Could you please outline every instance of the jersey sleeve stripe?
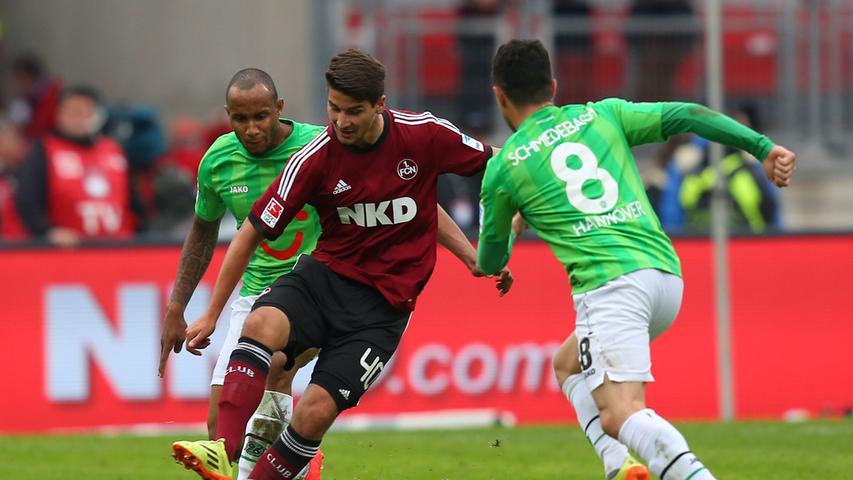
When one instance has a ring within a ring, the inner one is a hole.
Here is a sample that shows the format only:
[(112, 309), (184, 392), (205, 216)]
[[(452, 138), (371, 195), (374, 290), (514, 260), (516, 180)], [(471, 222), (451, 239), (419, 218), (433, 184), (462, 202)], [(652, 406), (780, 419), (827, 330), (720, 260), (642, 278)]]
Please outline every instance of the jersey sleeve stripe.
[(434, 123), (442, 126), (452, 131), (457, 134), (461, 134), (458, 128), (457, 128), (451, 123), (445, 120), (439, 119), (433, 117), (419, 120), (411, 121), (400, 119), (395, 118), (395, 122), (407, 125), (420, 125), (428, 123)]
[(410, 120), (420, 119), (422, 118), (431, 117), (436, 118), (429, 112), (425, 112), (417, 114), (413, 113), (409, 113), (395, 110), (391, 110), (396, 118), (402, 118)]
[(436, 123), (443, 125), (454, 131), (459, 132), (459, 129), (449, 121), (443, 118), (437, 117), (430, 112), (426, 112), (419, 114), (411, 114), (395, 110), (391, 110), (394, 114), (395, 120), (405, 124), (406, 121), (414, 121), (428, 119), (436, 120)]
[(318, 143), (322, 142), (324, 139), (328, 140), (328, 134), (324, 131), (318, 135), (301, 149), (293, 155), (287, 164), (281, 177), (281, 179), (277, 190), (280, 196), (283, 195), (284, 187), (295, 165), (304, 157), (313, 153), (312, 149), (314, 149)]
[(283, 200), (287, 200), (288, 194), (292, 187), (293, 183), (300, 168), (309, 158), (312, 155), (318, 151), (331, 140), (327, 135), (323, 140), (299, 158), (294, 164), (294, 168), (290, 171), (285, 173), (285, 181), (283, 187), (279, 192), (279, 194)]

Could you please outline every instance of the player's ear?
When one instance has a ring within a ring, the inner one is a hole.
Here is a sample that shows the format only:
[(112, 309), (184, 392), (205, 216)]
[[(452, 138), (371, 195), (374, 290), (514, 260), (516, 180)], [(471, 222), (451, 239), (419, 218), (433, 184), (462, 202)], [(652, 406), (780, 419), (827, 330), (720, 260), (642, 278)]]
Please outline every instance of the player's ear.
[(496, 85), (492, 87), (495, 96), (498, 103), (501, 108), (507, 108), (507, 103), (506, 105), (507, 100), (506, 96), (502, 89)]
[(386, 99), (386, 95), (383, 94), (378, 100), (375, 105), (377, 112), (382, 112), (385, 108)]
[(550, 98), (553, 99), (556, 95), (557, 87), (558, 85), (556, 79), (552, 78), (550, 88), (551, 86), (550, 94)]
[(284, 99), (278, 99), (276, 103), (276, 108), (279, 113), (279, 116), (284, 110), (284, 106), (285, 104)]

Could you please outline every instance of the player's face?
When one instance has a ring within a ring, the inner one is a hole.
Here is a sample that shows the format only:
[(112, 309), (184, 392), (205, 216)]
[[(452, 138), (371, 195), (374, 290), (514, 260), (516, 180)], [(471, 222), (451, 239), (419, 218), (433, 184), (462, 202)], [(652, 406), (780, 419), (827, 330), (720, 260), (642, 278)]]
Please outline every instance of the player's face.
[(234, 86), (228, 91), (226, 110), (228, 114), (230, 123), (240, 142), (249, 153), (256, 156), (262, 155), (280, 143), (281, 137), (278, 120), (284, 105), (283, 99), (278, 99), (264, 86), (259, 84), (250, 89), (244, 90)]
[(366, 100), (358, 101), (339, 91), (330, 88), (328, 95), (327, 113), (335, 131), (338, 141), (344, 145), (367, 146), (375, 142), (381, 132), (381, 124), (377, 121), (381, 112), (384, 108), (385, 96), (381, 97), (375, 105)]

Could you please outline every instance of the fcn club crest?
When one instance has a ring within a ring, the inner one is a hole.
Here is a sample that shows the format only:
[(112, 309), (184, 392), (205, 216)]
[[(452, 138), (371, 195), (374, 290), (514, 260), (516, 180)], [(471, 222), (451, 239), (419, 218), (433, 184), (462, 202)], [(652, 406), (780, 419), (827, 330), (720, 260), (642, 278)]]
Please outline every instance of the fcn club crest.
[(400, 177), (405, 180), (410, 180), (416, 176), (418, 172), (418, 166), (413, 160), (409, 159), (403, 159), (398, 163), (397, 168), (397, 172)]

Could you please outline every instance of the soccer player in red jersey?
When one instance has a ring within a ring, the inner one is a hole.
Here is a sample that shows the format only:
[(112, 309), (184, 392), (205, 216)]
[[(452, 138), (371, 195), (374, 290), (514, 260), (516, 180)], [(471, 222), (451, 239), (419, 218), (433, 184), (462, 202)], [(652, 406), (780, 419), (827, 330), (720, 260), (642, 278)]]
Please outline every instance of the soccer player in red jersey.
[[(436, 236), (448, 234), (438, 225), (446, 219), (437, 216), (436, 185), (438, 175), (446, 173), (470, 175), (483, 170), (494, 149), (460, 132), (452, 123), (429, 114), (386, 109), (384, 90), (384, 66), (366, 52), (351, 49), (332, 58), (327, 73), (329, 126), (291, 158), (286, 168), (254, 205), (250, 215), (230, 245), (214, 289), (211, 307), (223, 306), (258, 244), (265, 238), (274, 240), (306, 202), (317, 209), (323, 231), (312, 255), (302, 255), (290, 273), (281, 277), (261, 294), (245, 322), (240, 341), (231, 356), (220, 399), (217, 442), (177, 442), (172, 446), (177, 458), (206, 478), (219, 480), (218, 465), (235, 459), (246, 423), (261, 398), (272, 352), (282, 349), (290, 360), (311, 346), (321, 349), (311, 382), (294, 411), (291, 425), (261, 457), (250, 477), (255, 480), (291, 478), (316, 454), (323, 436), (341, 411), (355, 406), (391, 358), (408, 323), (417, 298), (434, 269)], [(504, 293), (512, 280), (507, 269), (497, 279)], [(475, 263), (465, 261), (477, 275)]]

